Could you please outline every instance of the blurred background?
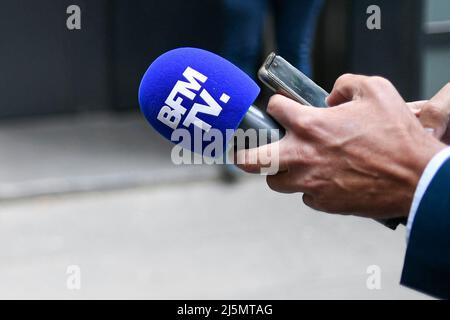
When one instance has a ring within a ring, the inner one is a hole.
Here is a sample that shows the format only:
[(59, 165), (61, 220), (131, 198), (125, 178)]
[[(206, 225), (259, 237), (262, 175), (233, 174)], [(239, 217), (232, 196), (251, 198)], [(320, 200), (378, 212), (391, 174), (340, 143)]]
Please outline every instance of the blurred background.
[[(392, 81), (407, 101), (431, 98), (450, 78), (450, 2), (446, 0), (279, 0), (273, 1), (185, 0), (75, 0), (1, 0), (0, 8), (0, 298), (104, 298), (303, 299), (420, 299), (428, 297), (398, 286), (406, 244), (404, 227), (393, 232), (374, 222), (352, 217), (335, 217), (314, 212), (303, 205), (299, 195), (277, 195), (267, 188), (263, 177), (249, 177), (231, 168), (204, 166), (174, 166), (170, 158), (171, 146), (148, 126), (139, 112), (137, 93), (140, 80), (148, 65), (158, 56), (168, 50), (184, 46), (200, 47), (223, 55), (254, 76), (257, 68), (270, 51), (277, 51), (329, 91), (339, 75), (348, 72), (385, 76)], [(81, 8), (81, 30), (69, 30), (66, 26), (68, 7), (74, 4)], [(378, 5), (381, 10), (381, 30), (369, 30), (366, 25), (369, 5)], [(382, 274), (380, 290), (367, 288), (367, 267), (378, 265)], [(79, 266), (81, 273), (81, 290), (69, 290), (67, 268), (72, 265)], [(264, 92), (257, 103), (263, 108), (270, 93)]]

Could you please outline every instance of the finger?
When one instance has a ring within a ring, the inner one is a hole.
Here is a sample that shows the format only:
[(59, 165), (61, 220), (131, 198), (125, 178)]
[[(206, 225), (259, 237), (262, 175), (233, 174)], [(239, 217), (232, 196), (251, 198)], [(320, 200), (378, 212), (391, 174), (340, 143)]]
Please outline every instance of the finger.
[(449, 83), (443, 87), (430, 101), (435, 104), (440, 106), (445, 113), (450, 114), (450, 83)]
[(418, 117), (420, 116), (420, 113), (422, 109), (423, 109), (425, 105), (428, 101), (426, 100), (422, 100), (424, 101), (419, 101), (411, 102), (407, 103), (407, 105), (411, 112)]
[(312, 195), (305, 193), (302, 198), (304, 204), (309, 207), (315, 210), (321, 211), (318, 207), (316, 203), (315, 199)]
[(269, 176), (268, 175), (266, 181), (269, 187), (273, 190), (277, 192), (289, 194), (294, 193), (300, 192), (304, 192), (306, 191), (301, 188), (301, 186), (297, 185), (291, 173), (287, 171), (275, 175)]
[(351, 101), (360, 96), (362, 89), (362, 84), (364, 80), (369, 78), (365, 76), (356, 75), (352, 74), (345, 74), (338, 78), (336, 81), (332, 91), (327, 99), (327, 104), (331, 107), (335, 106)]
[(283, 140), (257, 148), (241, 150), (235, 153), (234, 160), (234, 164), (244, 171), (250, 173), (256, 174), (261, 173), (265, 169), (270, 167), (274, 169), (273, 174), (287, 170), (287, 158), (281, 154), (284, 153)]
[(433, 104), (427, 104), (420, 112), (419, 120), (424, 128), (434, 135), (436, 138), (441, 139), (447, 129), (449, 116), (441, 109)]
[(424, 105), (420, 113), (419, 119), (424, 128), (426, 128), (434, 130), (434, 135), (440, 140), (447, 130), (449, 120), (450, 108), (450, 85), (447, 85), (440, 91), (430, 100), (426, 103)]
[(271, 97), (268, 104), (267, 112), (285, 128), (289, 131), (297, 127), (300, 122), (306, 117), (308, 113), (314, 112), (315, 108), (305, 106), (298, 103), (297, 102), (282, 95), (276, 94)]

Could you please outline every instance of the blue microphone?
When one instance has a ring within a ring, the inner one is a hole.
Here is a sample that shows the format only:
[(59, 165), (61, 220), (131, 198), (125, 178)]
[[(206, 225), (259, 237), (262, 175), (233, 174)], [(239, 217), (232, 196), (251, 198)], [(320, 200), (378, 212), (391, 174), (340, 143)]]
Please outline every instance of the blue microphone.
[[(229, 141), (232, 137), (228, 131), (235, 131), (239, 128), (246, 130), (250, 128), (268, 130), (268, 143), (279, 140), (284, 133), (284, 129), (266, 113), (252, 105), (260, 93), (260, 88), (250, 77), (229, 61), (213, 53), (201, 49), (191, 48), (178, 48), (165, 53), (156, 59), (150, 66), (144, 75), (139, 88), (139, 101), (142, 112), (151, 126), (167, 139), (173, 142), (172, 135), (176, 129), (185, 129), (192, 137), (198, 132), (209, 132), (212, 128), (221, 133), (224, 138), (224, 152)], [(182, 146), (200, 154), (210, 142), (203, 140), (200, 146), (196, 145), (192, 142)]]

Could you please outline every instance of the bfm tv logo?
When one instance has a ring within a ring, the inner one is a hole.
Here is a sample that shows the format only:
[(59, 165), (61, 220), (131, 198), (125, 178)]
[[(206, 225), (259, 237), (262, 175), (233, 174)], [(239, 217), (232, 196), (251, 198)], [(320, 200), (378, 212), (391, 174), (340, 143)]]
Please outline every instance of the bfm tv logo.
[[(174, 130), (178, 128), (183, 116), (186, 114), (187, 110), (183, 105), (183, 100), (182, 96), (191, 100), (192, 101), (196, 98), (197, 94), (201, 89), (200, 96), (206, 104), (195, 103), (187, 114), (182, 123), (184, 127), (188, 128), (191, 124), (207, 132), (213, 127), (211, 125), (196, 116), (201, 113), (218, 117), (223, 109), (205, 88), (202, 89), (201, 83), (204, 84), (208, 78), (204, 75), (188, 66), (183, 75), (188, 82), (178, 80), (165, 102), (165, 104), (160, 110), (157, 119)], [(225, 93), (220, 96), (220, 101), (226, 105), (231, 98)]]
[[(272, 142), (279, 134), (276, 130), (258, 129), (237, 129), (226, 129), (224, 133), (198, 117), (200, 114), (218, 117), (222, 111), (222, 107), (230, 101), (231, 97), (224, 92), (220, 97), (221, 106), (202, 85), (209, 79), (204, 75), (188, 66), (182, 74), (187, 81), (178, 80), (166, 100), (157, 117), (158, 120), (173, 130), (171, 139), (176, 145), (172, 150), (171, 157), (174, 164), (223, 164), (225, 160), (227, 164), (233, 164), (234, 155), (224, 156), (224, 141), (232, 141), (232, 145), (228, 145), (232, 154), (236, 148), (241, 149), (245, 146), (250, 149), (258, 147), (258, 143), (267, 144), (269, 136)], [(278, 170), (279, 166), (278, 153), (279, 155), (278, 144), (270, 144), (270, 148), (253, 159), (248, 159), (247, 162), (255, 161), (263, 166), (260, 173), (261, 175), (275, 174)], [(194, 102), (190, 110), (183, 106), (184, 99), (195, 100), (199, 94), (203, 103)], [(187, 129), (192, 125), (200, 130), (194, 130), (193, 137)], [(184, 152), (186, 148), (199, 153)]]

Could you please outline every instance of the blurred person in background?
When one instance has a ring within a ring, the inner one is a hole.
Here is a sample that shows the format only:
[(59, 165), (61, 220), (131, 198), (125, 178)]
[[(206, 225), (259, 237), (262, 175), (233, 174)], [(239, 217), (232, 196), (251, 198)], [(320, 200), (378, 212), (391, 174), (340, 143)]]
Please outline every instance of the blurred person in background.
[[(271, 11), (274, 18), (276, 48), (276, 52), (309, 77), (312, 77), (311, 53), (315, 35), (317, 21), (324, 4), (324, 0), (224, 0), (225, 14), (225, 41), (223, 51), (223, 56), (238, 66), (250, 76), (254, 78), (261, 63), (261, 58), (263, 47), (263, 31), (266, 19)], [(224, 165), (222, 172), (222, 179), (227, 182), (234, 182), (239, 174), (232, 165)]]
[(318, 18), (325, 0), (224, 0), (226, 25), (225, 34), (224, 57), (233, 62), (253, 78), (259, 66), (263, 41), (263, 32), (264, 24), (269, 13), (273, 13), (275, 29), (276, 52), (308, 76), (312, 76), (311, 53)]

